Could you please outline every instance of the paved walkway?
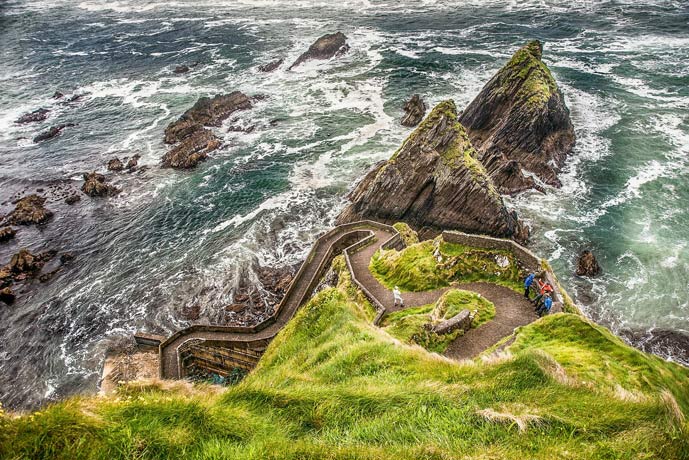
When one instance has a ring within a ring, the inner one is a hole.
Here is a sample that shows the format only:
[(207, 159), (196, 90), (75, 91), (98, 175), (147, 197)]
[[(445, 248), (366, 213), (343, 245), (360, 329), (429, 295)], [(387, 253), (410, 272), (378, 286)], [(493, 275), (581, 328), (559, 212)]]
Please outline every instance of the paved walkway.
[[(184, 343), (193, 340), (207, 340), (219, 342), (246, 342), (271, 340), (293, 316), (296, 311), (310, 296), (314, 280), (322, 275), (323, 266), (335, 255), (331, 250), (340, 242), (356, 233), (359, 239), (371, 234), (375, 236), (374, 242), (350, 256), (352, 272), (358, 281), (390, 312), (395, 310), (392, 292), (378, 282), (369, 269), (371, 257), (382, 245), (397, 233), (393, 228), (373, 222), (362, 222), (338, 227), (319, 239), (289, 289), (273, 321), (256, 332), (243, 328), (216, 326), (193, 326), (177, 333), (162, 343), (160, 347), (161, 361), (161, 378), (180, 378), (179, 349)], [(448, 289), (462, 289), (478, 293), (495, 305), (496, 313), (494, 319), (456, 339), (447, 349), (445, 355), (454, 359), (472, 358), (512, 333), (515, 328), (530, 323), (537, 318), (530, 303), (525, 300), (523, 296), (508, 288), (488, 283), (476, 282), (455, 284), (445, 288), (421, 292), (406, 292), (402, 294), (406, 308), (434, 303)]]
[[(402, 293), (405, 308), (427, 305), (436, 302), (443, 293), (450, 289), (461, 289), (478, 293), (495, 305), (496, 313), (492, 320), (475, 329), (471, 329), (451, 343), (444, 355), (456, 359), (473, 358), (513, 332), (516, 327), (526, 325), (538, 318), (534, 311), (534, 307), (520, 294), (506, 287), (484, 282), (474, 282), (472, 283), (458, 283), (447, 287), (429, 291)], [(352, 268), (358, 280), (376, 297), (386, 306), (387, 313), (402, 309), (402, 307), (393, 307), (394, 301), (392, 292), (378, 282), (369, 270), (370, 259), (380, 246), (378, 243), (367, 247), (351, 256)]]

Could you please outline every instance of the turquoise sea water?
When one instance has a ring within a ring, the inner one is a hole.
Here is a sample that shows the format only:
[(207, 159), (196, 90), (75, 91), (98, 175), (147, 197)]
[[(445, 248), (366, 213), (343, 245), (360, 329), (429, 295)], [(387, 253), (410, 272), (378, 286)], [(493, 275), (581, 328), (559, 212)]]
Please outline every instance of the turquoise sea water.
[[(165, 334), (188, 324), (184, 310), (202, 304), (200, 322), (217, 322), (219, 308), (229, 303), (240, 276), (252, 276), (251, 264), (286, 265), (301, 261), (317, 234), (331, 226), (351, 185), (372, 163), (390, 156), (410, 131), (399, 124), (403, 102), (416, 91), (432, 104), (451, 97), (463, 108), (518, 47), (534, 37), (545, 42), (545, 57), (566, 96), (579, 142), (562, 176), (563, 188), (508, 200), (534, 230), (533, 250), (551, 260), (560, 278), (587, 314), (634, 343), (670, 359), (689, 363), (689, 72), (689, 9), (685, 2), (474, 2), (386, 1), (333, 2), (317, 1), (50, 1), (10, 0), (0, 4), (0, 204), (18, 191), (42, 188), (54, 181), (80, 184), (80, 172), (103, 168), (109, 158), (140, 153), (148, 171), (113, 178), (125, 192), (113, 200), (89, 200), (70, 208), (57, 199), (48, 204), (57, 216), (45, 229), (22, 229), (15, 242), (0, 246), (0, 263), (22, 246), (38, 251), (53, 248), (76, 253), (77, 261), (48, 282), (28, 288), (13, 307), (0, 307), (0, 401), (8, 407), (30, 407), (71, 393), (94, 390), (106, 347), (140, 328)], [(164, 127), (202, 96), (234, 90), (270, 96), (232, 123), (257, 127), (251, 134), (220, 131), (228, 146), (192, 172), (158, 170)], [(306, 64), (293, 72), (258, 73), (255, 67), (282, 55), (290, 63), (320, 35), (340, 29), (349, 37), (351, 52), (339, 60)], [(593, 283), (572, 275), (577, 252), (590, 247), (599, 258), (605, 273)], [(29, 139), (48, 126), (67, 122), (77, 123), (58, 138), (35, 146)], [(53, 110), (47, 122), (21, 126), (12, 123), (19, 115), (41, 107)], [(65, 106), (50, 98), (57, 89), (68, 95), (86, 94), (81, 101)], [(200, 63), (188, 74), (173, 74), (175, 65)]]

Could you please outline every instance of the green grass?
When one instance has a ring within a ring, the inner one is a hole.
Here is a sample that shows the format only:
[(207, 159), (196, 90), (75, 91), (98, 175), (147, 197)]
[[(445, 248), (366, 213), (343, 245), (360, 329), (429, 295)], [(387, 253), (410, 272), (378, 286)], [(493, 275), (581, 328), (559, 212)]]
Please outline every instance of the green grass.
[[(398, 285), (402, 290), (416, 292), (436, 289), (455, 283), (478, 282), (476, 281), (489, 282), (509, 287), (517, 292), (523, 292), (523, 280), (528, 274), (518, 266), (515, 256), (511, 252), (470, 247), (442, 241), (440, 238), (433, 241), (426, 241), (409, 246), (401, 251), (391, 250), (379, 251), (371, 258), (370, 270), (380, 283), (391, 289)], [(509, 261), (505, 267), (501, 267), (497, 262), (498, 258)], [(441, 257), (440, 262), (434, 255), (437, 248)]]
[(417, 344), (432, 352), (443, 353), (447, 348), (462, 332), (457, 330), (449, 334), (440, 335), (429, 331), (424, 326), (428, 324), (436, 324), (455, 316), (463, 310), (476, 311), (476, 315), (472, 323), (472, 327), (476, 328), (495, 317), (495, 306), (489, 301), (477, 294), (463, 290), (451, 289), (443, 294), (436, 303), (418, 307), (414, 307), (390, 313), (384, 317), (381, 327), (392, 336), (407, 344)]
[(178, 383), (128, 384), (112, 397), (76, 397), (22, 417), (0, 415), (0, 458), (5, 459), (420, 459), (684, 459), (689, 457), (689, 424), (682, 417), (689, 412), (689, 370), (632, 349), (604, 329), (574, 314), (550, 315), (518, 330), (515, 341), (502, 355), (458, 364), (416, 346), (405, 345), (370, 323), (368, 308), (343, 274), (337, 287), (325, 289), (314, 296), (272, 342), (258, 367), (239, 384), (226, 388)]
[(405, 245), (409, 246), (415, 244), (419, 243), (419, 238), (417, 233), (407, 224), (403, 222), (398, 222), (393, 225), (393, 228), (398, 231)]

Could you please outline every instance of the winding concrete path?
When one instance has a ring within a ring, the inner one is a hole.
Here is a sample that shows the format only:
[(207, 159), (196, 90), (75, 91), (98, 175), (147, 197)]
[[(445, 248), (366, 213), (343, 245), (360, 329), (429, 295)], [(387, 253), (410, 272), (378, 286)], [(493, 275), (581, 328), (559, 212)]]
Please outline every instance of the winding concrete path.
[[(337, 227), (319, 238), (296, 276), (277, 310), (275, 316), (253, 328), (197, 325), (178, 332), (160, 344), (160, 373), (162, 378), (180, 378), (182, 374), (179, 353), (180, 347), (189, 341), (238, 342), (258, 342), (272, 339), (293, 316), (297, 310), (309, 297), (330, 261), (342, 248), (336, 249), (346, 241), (350, 246), (368, 242), (362, 249), (345, 251), (354, 278), (361, 284), (365, 293), (388, 312), (400, 309), (393, 307), (393, 296), (391, 291), (381, 284), (370, 272), (369, 266), (372, 255), (398, 233), (392, 227), (368, 220)], [(488, 283), (477, 282), (454, 284), (446, 288), (420, 292), (406, 292), (402, 294), (406, 308), (434, 303), (447, 289), (464, 289), (478, 293), (495, 305), (496, 315), (493, 320), (467, 332), (452, 343), (445, 352), (446, 356), (456, 359), (472, 358), (513, 332), (516, 327), (530, 323), (537, 318), (531, 305), (519, 294), (508, 288)]]
[(369, 269), (370, 259), (379, 248), (379, 243), (367, 247), (350, 256), (352, 268), (360, 282), (385, 305), (387, 312), (434, 303), (449, 289), (461, 289), (478, 293), (495, 305), (496, 313), (493, 319), (477, 328), (471, 329), (451, 343), (444, 354), (454, 359), (462, 359), (473, 358), (513, 332), (516, 327), (525, 325), (539, 318), (534, 311), (534, 307), (521, 295), (509, 288), (495, 284), (482, 282), (462, 283), (455, 283), (450, 286), (430, 291), (412, 292), (403, 292), (404, 307), (394, 307), (394, 300), (392, 292), (378, 281), (371, 273)]

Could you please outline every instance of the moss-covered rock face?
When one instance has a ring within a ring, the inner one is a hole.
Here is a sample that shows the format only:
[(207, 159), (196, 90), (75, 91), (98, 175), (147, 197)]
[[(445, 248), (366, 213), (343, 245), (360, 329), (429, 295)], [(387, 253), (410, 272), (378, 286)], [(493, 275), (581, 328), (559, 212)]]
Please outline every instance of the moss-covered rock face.
[(501, 193), (517, 193), (526, 189), (539, 187), (533, 179), (523, 173), (527, 170), (548, 185), (560, 186), (557, 175), (575, 143), (574, 131), (564, 99), (548, 67), (542, 60), (543, 47), (539, 41), (531, 41), (516, 52), (506, 65), (487, 83), (479, 94), (463, 112), (459, 120), (467, 129), (470, 139), (479, 152), (479, 156)]
[(521, 241), (528, 237), (528, 232), (521, 224), (513, 212), (508, 212), (501, 197), (480, 161), (465, 129), (459, 121), (455, 104), (451, 99), (438, 104), (388, 161), (377, 165), (358, 185), (350, 196), (352, 203), (346, 207), (338, 219), (339, 224), (368, 218), (391, 223), (403, 220), (419, 228), (428, 227), (454, 229), (503, 237), (513, 237)]
[(403, 222), (397, 222), (393, 226), (399, 233), (402, 239), (406, 246), (411, 246), (411, 245), (419, 243), (419, 238), (417, 233), (407, 224)]

